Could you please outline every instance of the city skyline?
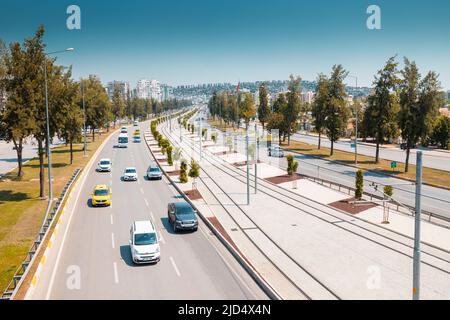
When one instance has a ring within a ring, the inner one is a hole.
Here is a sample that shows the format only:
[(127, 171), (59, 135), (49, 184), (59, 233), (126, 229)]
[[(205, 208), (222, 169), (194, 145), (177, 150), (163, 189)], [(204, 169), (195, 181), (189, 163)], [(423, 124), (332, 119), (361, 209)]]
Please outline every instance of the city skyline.
[[(78, 1), (77, 5), (81, 8), (81, 30), (68, 30), (66, 25), (68, 1), (35, 3), (27, 0), (3, 4), (3, 11), (8, 13), (0, 22), (0, 39), (8, 43), (30, 37), (43, 21), (46, 28), (45, 40), (49, 51), (73, 46), (76, 50), (69, 55), (60, 55), (57, 62), (64, 65), (73, 65), (73, 78), (85, 77), (91, 74), (99, 75), (104, 83), (116, 80), (128, 81), (132, 86), (136, 86), (138, 80), (143, 78), (156, 79), (171, 86), (211, 83), (231, 83), (288, 79), (290, 74), (299, 75), (306, 80), (313, 81), (320, 72), (328, 74), (333, 64), (342, 64), (350, 73), (358, 75), (360, 85), (370, 87), (375, 74), (389, 57), (397, 54), (400, 65), (404, 56), (416, 61), (422, 74), (431, 70), (438, 71), (444, 92), (450, 89), (450, 63), (447, 58), (450, 46), (444, 39), (450, 30), (445, 14), (450, 8), (450, 2), (439, 0), (433, 1), (433, 6), (417, 1), (376, 1), (381, 10), (382, 30), (369, 30), (365, 24), (369, 16), (366, 12), (369, 2), (356, 0), (339, 3), (324, 0), (319, 3), (284, 1), (278, 4), (250, 1), (245, 2), (209, 3), (205, 1), (195, 1), (187, 3), (175, 0), (164, 3), (137, 1), (132, 4)], [(347, 79), (348, 84), (353, 85), (354, 79)]]

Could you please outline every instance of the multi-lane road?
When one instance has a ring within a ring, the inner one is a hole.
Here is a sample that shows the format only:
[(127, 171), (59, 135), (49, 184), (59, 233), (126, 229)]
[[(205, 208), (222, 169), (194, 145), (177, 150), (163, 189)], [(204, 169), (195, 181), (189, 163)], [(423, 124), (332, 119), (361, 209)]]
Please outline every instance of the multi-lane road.
[[(450, 171), (450, 153), (443, 151), (427, 150), (423, 149), (423, 166), (448, 171)], [(380, 158), (392, 161), (401, 162), (405, 163), (406, 151), (395, 147), (391, 148), (380, 147)], [(314, 145), (318, 145), (318, 136), (297, 133), (292, 136), (292, 139)], [(374, 157), (376, 148), (374, 146), (358, 143), (358, 154)], [(347, 141), (339, 141), (334, 144), (334, 147), (339, 150), (350, 152), (355, 152), (351, 145), (354, 142)], [(331, 144), (327, 137), (323, 136), (320, 144), (325, 147), (331, 147)], [(411, 150), (410, 163), (415, 165), (416, 161), (416, 155), (417, 149)]]
[[(171, 201), (180, 201), (180, 197), (165, 178), (161, 181), (147, 181), (144, 177), (152, 158), (145, 143), (130, 143), (128, 149), (114, 149), (118, 134), (115, 134), (98, 155), (85, 180), (81, 182), (80, 193), (74, 197), (73, 211), (66, 213), (70, 216), (67, 228), (57, 233), (62, 236), (59, 249), (55, 246), (47, 260), (34, 291), (28, 298), (35, 299), (240, 299), (268, 299), (265, 294), (201, 221), (199, 232), (175, 234), (167, 221), (167, 204)], [(161, 261), (155, 265), (133, 265), (129, 249), (130, 227), (135, 220), (152, 220), (156, 226), (159, 234), (161, 249)], [(89, 203), (90, 195), (96, 184), (106, 184), (112, 186), (112, 206), (104, 208), (92, 208)], [(132, 165), (138, 169), (139, 178), (137, 182), (122, 182), (121, 178), (124, 168)], [(102, 158), (111, 158), (113, 163), (112, 173), (97, 173), (95, 164)], [(148, 130), (148, 122), (141, 125), (141, 132)], [(71, 285), (79, 280), (79, 287)]]

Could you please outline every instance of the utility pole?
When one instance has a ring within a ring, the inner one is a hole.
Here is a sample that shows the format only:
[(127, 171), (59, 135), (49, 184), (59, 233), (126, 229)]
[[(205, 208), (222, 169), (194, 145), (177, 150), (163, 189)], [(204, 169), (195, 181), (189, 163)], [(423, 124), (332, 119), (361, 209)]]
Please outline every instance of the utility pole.
[(203, 157), (202, 152), (202, 116), (200, 116), (199, 121), (200, 119), (199, 123), (200, 121), (199, 128), (199, 133), (200, 143), (199, 141), (200, 147), (200, 160), (201, 162)]
[(258, 190), (258, 165), (259, 151), (258, 134), (257, 123), (255, 119), (255, 156), (254, 154), (255, 162), (255, 194), (257, 194)]
[(247, 205), (250, 205), (250, 176), (249, 159), (249, 145), (248, 126), (248, 122), (246, 122), (246, 149), (247, 167)]
[(422, 178), (422, 151), (417, 151), (416, 170), (416, 181), (415, 216), (415, 221), (414, 244), (413, 267), (413, 300), (420, 300), (420, 275), (421, 253), (420, 249), (421, 217), (421, 200)]
[(83, 109), (84, 119), (84, 125), (83, 123), (84, 131), (84, 152), (84, 157), (88, 156), (87, 155), (87, 146), (86, 129), (86, 116), (85, 101), (84, 90), (83, 79), (81, 79), (80, 84), (81, 82), (82, 98)]
[[(358, 153), (357, 149), (358, 145), (358, 109), (356, 103), (355, 104), (355, 118), (356, 116), (355, 125), (355, 165), (359, 164), (358, 163)], [(354, 78), (356, 82), (356, 89), (358, 89), (358, 77), (353, 75), (347, 75), (350, 77)]]

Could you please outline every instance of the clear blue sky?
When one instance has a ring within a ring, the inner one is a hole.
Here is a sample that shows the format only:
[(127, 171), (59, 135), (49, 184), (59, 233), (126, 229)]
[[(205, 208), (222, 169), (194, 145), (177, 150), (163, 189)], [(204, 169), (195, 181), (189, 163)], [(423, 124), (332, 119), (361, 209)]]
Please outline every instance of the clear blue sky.
[[(370, 85), (374, 74), (391, 55), (406, 56), (417, 62), (422, 73), (431, 70), (438, 71), (444, 89), (450, 89), (450, 0), (392, 0), (378, 1), (352, 0), (278, 1), (252, 0), (148, 0), (144, 1), (30, 0), (3, 1), (1, 5), (0, 36), (5, 42), (20, 41), (33, 34), (39, 24), (44, 24), (46, 28), (45, 38), (49, 51), (75, 46), (77, 52), (61, 55), (57, 61), (62, 64), (73, 64), (74, 77), (98, 74), (104, 82), (115, 79), (130, 81), (134, 84), (139, 78), (155, 78), (172, 85), (202, 83), (286, 79), (292, 72), (307, 80), (313, 80), (319, 72), (329, 73), (332, 64), (340, 63), (353, 74), (360, 76), (360, 85)], [(69, 31), (66, 27), (66, 7), (74, 3), (81, 6), (82, 30)], [(371, 31), (366, 28), (366, 9), (371, 4), (380, 5), (382, 12), (382, 30)]]

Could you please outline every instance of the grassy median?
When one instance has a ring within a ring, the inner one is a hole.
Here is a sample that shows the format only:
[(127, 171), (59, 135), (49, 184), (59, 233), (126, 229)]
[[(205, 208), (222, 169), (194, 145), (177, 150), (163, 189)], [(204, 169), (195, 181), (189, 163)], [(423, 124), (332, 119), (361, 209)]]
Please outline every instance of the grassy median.
[[(284, 149), (303, 154), (318, 157), (325, 160), (334, 161), (347, 165), (356, 166), (354, 165), (355, 157), (354, 153), (334, 149), (334, 155), (330, 157), (330, 148), (321, 147), (318, 151), (317, 146), (293, 140), (291, 140), (291, 145), (289, 146), (283, 144)], [(410, 164), (408, 173), (404, 173), (405, 165), (406, 164), (398, 162), (398, 167), (394, 170), (391, 169), (391, 161), (380, 159), (379, 164), (375, 163), (375, 157), (362, 155), (358, 155), (358, 168), (396, 177), (415, 181), (416, 166)], [(437, 187), (446, 187), (450, 188), (450, 172), (424, 167), (423, 170), (423, 178), (424, 182)]]
[[(44, 217), (48, 201), (39, 198), (39, 159), (33, 159), (25, 164), (23, 168), (24, 172), (22, 179), (17, 179), (17, 169), (4, 176), (0, 181), (0, 291), (4, 291), (18, 268), (25, 258), (28, 251), (36, 238)], [(88, 140), (87, 151), (88, 157), (84, 157), (83, 144), (74, 145), (74, 155), (73, 164), (70, 164), (70, 150), (68, 146), (59, 147), (52, 150), (53, 174), (53, 193), (55, 197), (59, 196), (66, 184), (77, 168), (83, 168), (100, 145), (109, 135), (108, 132), (97, 136), (94, 143), (89, 136)], [(45, 183), (45, 193), (47, 194), (48, 179)], [(45, 177), (47, 177), (47, 166), (45, 166)]]

